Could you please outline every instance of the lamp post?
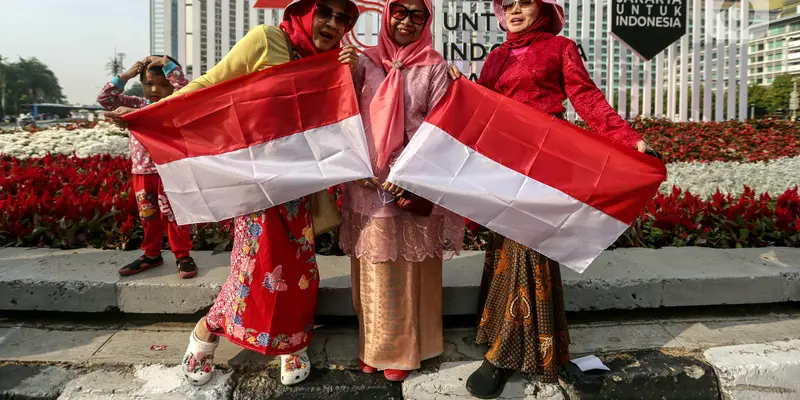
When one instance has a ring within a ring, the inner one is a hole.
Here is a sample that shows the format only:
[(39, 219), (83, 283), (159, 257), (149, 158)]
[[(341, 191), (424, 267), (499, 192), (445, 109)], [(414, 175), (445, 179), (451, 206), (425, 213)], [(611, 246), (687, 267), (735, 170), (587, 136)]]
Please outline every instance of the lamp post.
[(792, 111), (792, 115), (791, 119), (793, 122), (796, 121), (796, 114), (798, 107), (798, 101), (797, 82), (797, 78), (793, 78), (793, 90), (790, 95), (790, 110)]

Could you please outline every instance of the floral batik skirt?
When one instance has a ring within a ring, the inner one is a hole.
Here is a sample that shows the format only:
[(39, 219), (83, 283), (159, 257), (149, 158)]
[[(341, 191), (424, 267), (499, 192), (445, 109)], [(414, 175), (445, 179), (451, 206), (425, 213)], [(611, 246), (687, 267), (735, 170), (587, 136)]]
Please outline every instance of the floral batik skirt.
[(498, 368), (512, 369), (537, 376), (543, 382), (557, 382), (559, 369), (569, 362), (568, 345), (569, 341), (559, 264), (527, 247), (493, 233), (487, 249), (481, 287), (480, 308), (481, 317), (477, 331), (477, 343), (490, 346), (485, 358)]
[(290, 354), (306, 347), (311, 340), (315, 314), (319, 277), (315, 258), (314, 235), (311, 222), (310, 197), (305, 197), (263, 211), (236, 218), (233, 249), (231, 256), (231, 273), (206, 318), (206, 323), (210, 331), (218, 335), (224, 335), (228, 340), (245, 348), (269, 355)]

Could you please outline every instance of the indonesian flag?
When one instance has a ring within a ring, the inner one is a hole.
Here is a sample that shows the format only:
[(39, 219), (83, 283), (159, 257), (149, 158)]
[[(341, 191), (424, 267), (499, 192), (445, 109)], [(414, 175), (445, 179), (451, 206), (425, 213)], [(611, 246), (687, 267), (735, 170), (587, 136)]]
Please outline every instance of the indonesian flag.
[(256, 0), (255, 5), (254, 3), (253, 8), (279, 8), (283, 9), (289, 4), (291, 3), (291, 0)]
[(464, 79), (459, 79), (429, 115), (396, 162), (388, 180), (414, 193), (533, 249), (579, 272), (583, 272), (597, 256), (617, 239), (652, 199), (666, 175), (666, 168), (659, 160), (531, 108)]
[(373, 176), (349, 65), (340, 65), (336, 51), (274, 67), (160, 102), (126, 115), (130, 131), (150, 153), (163, 182), (164, 189), (179, 225), (218, 221), (272, 207), (341, 183)]

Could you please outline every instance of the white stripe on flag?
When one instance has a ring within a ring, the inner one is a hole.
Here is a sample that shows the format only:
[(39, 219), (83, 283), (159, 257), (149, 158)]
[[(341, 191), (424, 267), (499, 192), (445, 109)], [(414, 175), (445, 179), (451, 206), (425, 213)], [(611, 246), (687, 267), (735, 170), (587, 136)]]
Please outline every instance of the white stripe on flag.
[(539, 252), (578, 272), (583, 272), (599, 254), (609, 246), (627, 229), (628, 225), (560, 191), (510, 169), (470, 149), (436, 126), (425, 121), (394, 165), (388, 180), (443, 207), (483, 225)]
[(330, 187), (337, 184), (373, 176), (365, 140), (360, 114), (336, 123), (222, 154), (186, 158), (156, 166), (179, 225), (219, 221), (272, 207)]

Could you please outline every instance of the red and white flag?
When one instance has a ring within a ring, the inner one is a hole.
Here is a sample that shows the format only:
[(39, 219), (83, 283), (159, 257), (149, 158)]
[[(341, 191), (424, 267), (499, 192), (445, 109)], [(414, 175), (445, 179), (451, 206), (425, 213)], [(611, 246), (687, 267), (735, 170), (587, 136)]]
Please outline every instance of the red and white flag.
[(150, 153), (163, 182), (163, 186), (179, 224), (219, 221), (278, 205), (341, 183), (373, 176), (349, 66), (338, 63), (336, 51), (271, 68), (163, 101), (126, 115), (130, 131)]
[(643, 154), (498, 94), (464, 79), (458, 79), (452, 86), (445, 98), (434, 108), (394, 165), (388, 180), (412, 192), (535, 250), (579, 272), (584, 271), (594, 259), (623, 233), (651, 199), (666, 176), (665, 166), (657, 159)]

